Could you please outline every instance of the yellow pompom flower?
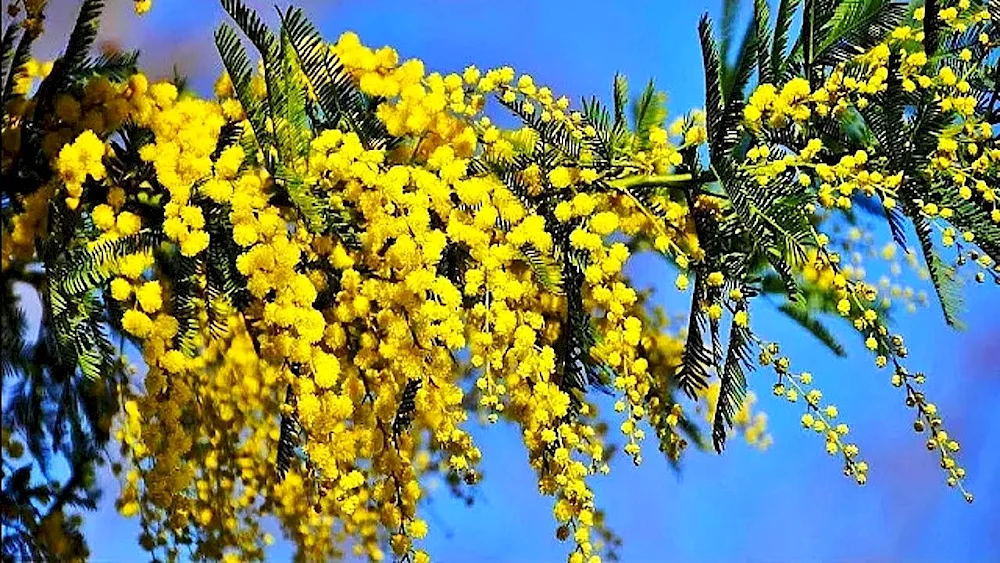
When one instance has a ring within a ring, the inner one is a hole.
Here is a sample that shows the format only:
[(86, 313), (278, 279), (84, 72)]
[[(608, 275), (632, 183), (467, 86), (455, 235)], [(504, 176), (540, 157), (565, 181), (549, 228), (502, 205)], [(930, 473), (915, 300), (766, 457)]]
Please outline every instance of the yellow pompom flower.
[(125, 331), (139, 338), (144, 338), (149, 335), (153, 328), (153, 321), (145, 314), (136, 310), (130, 309), (123, 314), (122, 321), (122, 326)]
[(118, 301), (125, 301), (131, 296), (132, 290), (132, 284), (127, 280), (123, 278), (114, 278), (110, 284), (111, 297)]
[(116, 221), (116, 227), (119, 233), (126, 236), (135, 234), (139, 232), (141, 228), (141, 221), (140, 217), (130, 212), (125, 211), (119, 214)]
[(159, 281), (151, 281), (143, 284), (136, 289), (136, 299), (143, 311), (147, 313), (156, 313), (162, 306), (162, 289)]
[(91, 217), (97, 227), (105, 232), (113, 230), (116, 225), (116, 221), (114, 209), (109, 205), (102, 204), (95, 206), (91, 213)]
[(564, 188), (570, 186), (572, 183), (572, 173), (567, 167), (558, 166), (548, 173), (548, 178), (553, 187), (560, 188)]

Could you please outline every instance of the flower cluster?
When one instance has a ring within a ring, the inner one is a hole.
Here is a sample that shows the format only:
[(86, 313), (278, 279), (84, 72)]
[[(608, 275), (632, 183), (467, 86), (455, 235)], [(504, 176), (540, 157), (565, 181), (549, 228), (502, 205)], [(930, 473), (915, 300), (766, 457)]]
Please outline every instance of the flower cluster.
[[(717, 449), (731, 428), (760, 450), (772, 442), (753, 392), (744, 394), (742, 366), (770, 366), (777, 375), (774, 394), (805, 406), (801, 424), (824, 438), (827, 453), (843, 457), (845, 473), (864, 484), (869, 473), (835, 405), (825, 403), (809, 372), (794, 373), (776, 343), (763, 343), (751, 329), (750, 298), (783, 282), (804, 293), (811, 308), (839, 314), (862, 334), (878, 368), (889, 367), (948, 476), (964, 493), (957, 443), (902, 362), (908, 350), (884, 322), (892, 305), (926, 303), (924, 295), (885, 276), (875, 285), (865, 266), (879, 255), (899, 277), (896, 248), (839, 221), (875, 198), (880, 216), (904, 211), (923, 220), (922, 246), (936, 227), (944, 244), (981, 267), (977, 280), (997, 265), (976, 247), (976, 224), (961, 220), (964, 204), (975, 204), (991, 228), (1000, 222), (994, 184), (1000, 151), (989, 123), (975, 112), (970, 51), (954, 69), (926, 57), (920, 10), (883, 40), (818, 77), (759, 84), (732, 119), (745, 139), (734, 162), (701, 171), (697, 161), (719, 124), (698, 109), (667, 125), (661, 98), (647, 92), (647, 114), (631, 127), (594, 106), (575, 112), (567, 99), (509, 67), (439, 74), (387, 47), (372, 49), (350, 32), (331, 45), (289, 33), (254, 72), (234, 64), (215, 84), (213, 99), (202, 99), (167, 81), (151, 82), (141, 73), (84, 76), (47, 100), (31, 98), (32, 82), (52, 69), (33, 60), (22, 66), (3, 123), (3, 177), (28, 157), (42, 161), (38, 183), (4, 201), (3, 270), (17, 273), (33, 262), (71, 255), (71, 274), (53, 286), (76, 288), (110, 312), (108, 325), (139, 347), (146, 370), (119, 389), (115, 436), (121, 447), (119, 511), (142, 522), (141, 546), (172, 558), (187, 544), (196, 558), (230, 561), (261, 560), (271, 537), (262, 533), (261, 519), (275, 515), (306, 561), (346, 556), (427, 562), (419, 541), (429, 532), (420, 512), (432, 474), (473, 487), (483, 455), (469, 431), (469, 414), (518, 427), (541, 493), (552, 498), (557, 539), (571, 542), (570, 563), (598, 563), (615, 544), (589, 479), (609, 471), (614, 440), (636, 465), (648, 430), (673, 463), (691, 442), (703, 444), (692, 410), (709, 421)], [(935, 130), (934, 149), (911, 178), (878, 143), (837, 147), (813, 124), (836, 125), (880, 100), (890, 87), (931, 97), (955, 122)], [(663, 311), (632, 283), (625, 265), (646, 250), (677, 265), (676, 289), (694, 293), (687, 333), (677, 334)], [(775, 240), (746, 240), (771, 217), (726, 183), (734, 177), (768, 194), (792, 186), (809, 196), (765, 204), (802, 210), (802, 233)], [(961, 34), (990, 17), (964, 0), (938, 13), (948, 29)], [(913, 178), (955, 189), (933, 202), (909, 197)], [(491, 100), (515, 114), (524, 126), (504, 131), (488, 115)], [(593, 386), (614, 394), (613, 413), (605, 417), (585, 394)], [(69, 217), (71, 236), (55, 238), (49, 225)], [(729, 354), (721, 351), (722, 318), (731, 318)], [(311, 77), (305, 68), (318, 59), (331, 76)], [(682, 390), (702, 404), (692, 408), (675, 396)], [(929, 262), (924, 277), (939, 276), (942, 264)], [(136, 12), (149, 11), (150, 0), (135, 0)], [(4, 450), (17, 450), (4, 427)]]

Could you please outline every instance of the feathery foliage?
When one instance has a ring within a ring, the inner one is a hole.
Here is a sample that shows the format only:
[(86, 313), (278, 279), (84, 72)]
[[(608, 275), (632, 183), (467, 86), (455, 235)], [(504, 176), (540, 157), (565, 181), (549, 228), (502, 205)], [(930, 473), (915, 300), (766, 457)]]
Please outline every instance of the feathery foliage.
[[(608, 98), (588, 97), (579, 108), (511, 68), (428, 74), (419, 60), (400, 61), (392, 48), (371, 49), (349, 32), (330, 45), (300, 9), (279, 10), (276, 30), (240, 0), (220, 0), (230, 19), (213, 34), (225, 73), (210, 100), (185, 90), (181, 78), (149, 84), (132, 52), (91, 54), (103, 1), (85, 0), (63, 54), (50, 68), (30, 58), (43, 16), (35, 4), (0, 37), (4, 146), (0, 210), (3, 232), (2, 370), (4, 387), (3, 557), (60, 560), (86, 553), (76, 512), (96, 506), (95, 476), (113, 435), (121, 450), (121, 513), (143, 519), (142, 545), (160, 559), (175, 560), (183, 547), (194, 560), (264, 559), (262, 518), (276, 517), (304, 560), (329, 560), (349, 543), (374, 560), (390, 550), (399, 561), (428, 561), (417, 543), (428, 527), (420, 517), (424, 477), (438, 473), (462, 499), (482, 477), (467, 415), (518, 426), (542, 493), (553, 498), (557, 538), (576, 542), (571, 561), (596, 555), (596, 538), (606, 539), (609, 560), (619, 542), (598, 508), (586, 476), (604, 472), (619, 446), (607, 428), (621, 428), (621, 451), (640, 464), (645, 426), (654, 429), (659, 448), (676, 469), (687, 446), (720, 452), (736, 432), (760, 448), (770, 441), (748, 382), (757, 366), (775, 371), (774, 393), (804, 407), (803, 424), (819, 433), (858, 484), (867, 481), (867, 465), (807, 372), (797, 372), (754, 322), (761, 297), (837, 357), (847, 354), (828, 317), (842, 317), (904, 393), (951, 484), (972, 500), (940, 414), (919, 388), (926, 376), (908, 371), (903, 337), (889, 331), (893, 314), (922, 300), (892, 281), (868, 283), (865, 256), (881, 255), (898, 276), (897, 251), (925, 270), (949, 325), (959, 326), (961, 274), (1000, 282), (1000, 238), (997, 58), (1000, 12), (997, 3), (867, 0), (755, 0), (747, 27), (738, 29), (740, 1), (725, 0), (718, 38), (707, 15), (698, 24), (705, 88), (705, 107), (667, 123), (666, 97), (651, 81), (633, 97), (626, 76), (615, 75)], [(631, 254), (647, 251), (677, 267), (676, 289), (691, 293), (684, 326), (676, 328), (633, 283), (625, 266)], [(616, 424), (592, 403), (594, 390), (615, 396)], [(879, 248), (863, 231), (872, 220), (885, 225), (893, 240)], [(501, 129), (487, 116), (494, 106), (515, 116), (518, 128)], [(122, 356), (132, 345), (147, 369), (138, 377)], [(56, 483), (51, 469), (59, 458), (71, 471), (67, 483)], [(42, 306), (36, 315), (23, 305), (34, 294)]]

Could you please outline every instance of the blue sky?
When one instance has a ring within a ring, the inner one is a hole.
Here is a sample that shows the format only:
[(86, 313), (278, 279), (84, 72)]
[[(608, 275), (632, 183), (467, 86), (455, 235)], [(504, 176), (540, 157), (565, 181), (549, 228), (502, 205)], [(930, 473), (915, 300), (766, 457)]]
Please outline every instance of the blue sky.
[[(978, 500), (970, 506), (944, 484), (944, 475), (911, 428), (912, 417), (899, 391), (888, 384), (888, 373), (876, 371), (858, 338), (839, 326), (852, 354), (846, 359), (835, 358), (761, 303), (756, 306), (755, 327), (764, 337), (781, 341), (796, 367), (813, 371), (817, 384), (839, 408), (871, 466), (869, 485), (860, 488), (841, 475), (839, 463), (825, 454), (822, 441), (799, 428), (800, 410), (770, 397), (771, 376), (761, 371), (750, 378), (769, 417), (775, 444), (763, 454), (734, 442), (722, 457), (707, 453), (688, 455), (681, 476), (674, 475), (649, 440), (642, 467), (617, 462), (611, 475), (592, 482), (613, 527), (624, 539), (623, 562), (891, 562), (984, 562), (1000, 560), (1000, 540), (987, 531), (1000, 529), (1000, 451), (1000, 420), (994, 414), (1000, 403), (1000, 362), (995, 361), (1000, 332), (1000, 300), (995, 288), (967, 287), (966, 332), (948, 330), (934, 306), (898, 318), (911, 350), (910, 367), (928, 372), (927, 392), (940, 406), (950, 429), (961, 438), (969, 485)], [(704, 10), (717, 14), (720, 0), (490, 2), (478, 1), (310, 1), (303, 4), (330, 40), (346, 30), (356, 30), (368, 45), (394, 45), (404, 57), (421, 57), (432, 70), (456, 71), (473, 62), (481, 68), (509, 64), (575, 100), (595, 94), (607, 98), (614, 72), (625, 73), (637, 90), (651, 77), (668, 93), (672, 116), (699, 106), (703, 89), (696, 24)], [(539, 496), (516, 431), (497, 427), (476, 434), (485, 455), (481, 500), (472, 510), (442, 495), (434, 502), (426, 548), (443, 563), (487, 562), (504, 563), (564, 561), (567, 546), (555, 541), (550, 500)], [(223, 16), (213, 0), (155, 0), (152, 12), (142, 20), (129, 13), (131, 0), (112, 0), (104, 37), (144, 50), (143, 63), (154, 73), (167, 74), (172, 61), (192, 77), (194, 86), (204, 92), (216, 75), (219, 62), (210, 35)], [(95, 562), (129, 562), (143, 559), (135, 543), (139, 525), (116, 515), (112, 505), (117, 487), (110, 479), (101, 512), (88, 518), (86, 526)], [(669, 288), (673, 275), (665, 265), (639, 258), (629, 265), (638, 286), (663, 288), (656, 297), (673, 314), (684, 312), (688, 298)], [(53, 0), (52, 26), (64, 25), (79, 4), (77, 0)], [(288, 546), (280, 545), (270, 552), (274, 561), (290, 561)], [(248, 2), (272, 15), (269, 2)], [(909, 280), (920, 288), (932, 291), (925, 282)]]

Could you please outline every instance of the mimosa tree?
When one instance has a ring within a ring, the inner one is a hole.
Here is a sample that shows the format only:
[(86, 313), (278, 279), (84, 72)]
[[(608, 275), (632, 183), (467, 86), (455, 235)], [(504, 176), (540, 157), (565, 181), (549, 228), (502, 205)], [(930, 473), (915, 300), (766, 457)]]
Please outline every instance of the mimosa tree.
[[(119, 511), (142, 521), (141, 545), (157, 559), (176, 560), (183, 549), (196, 559), (238, 561), (264, 558), (261, 518), (275, 516), (303, 562), (327, 560), (350, 550), (374, 560), (429, 561), (419, 542), (429, 529), (420, 511), (425, 476), (441, 475), (460, 496), (477, 484), (482, 453), (468, 432), (471, 417), (519, 428), (541, 493), (552, 498), (555, 533), (573, 563), (613, 558), (617, 542), (587, 481), (606, 472), (615, 443), (638, 465), (651, 440), (675, 463), (689, 444), (721, 451), (735, 428), (751, 443), (767, 445), (763, 416), (752, 414), (746, 374), (757, 368), (774, 372), (773, 392), (789, 400), (851, 479), (865, 484), (869, 468), (835, 406), (826, 402), (811, 375), (784, 355), (753, 314), (763, 293), (778, 299), (784, 312), (841, 355), (822, 314), (840, 315), (861, 334), (875, 365), (900, 392), (948, 483), (972, 500), (942, 414), (921, 390), (925, 375), (906, 363), (907, 348), (888, 318), (910, 293), (866, 280), (864, 269), (842, 257), (860, 244), (837, 229), (862, 213), (885, 221), (902, 250), (913, 239), (948, 324), (959, 323), (959, 274), (965, 269), (977, 282), (1000, 281), (998, 54), (1000, 6), (996, 1), (782, 0), (777, 7), (755, 0), (753, 18), (731, 62), (732, 24), (719, 45), (707, 16), (700, 23), (706, 96), (704, 108), (667, 123), (664, 100), (651, 83), (633, 100), (624, 77), (615, 77), (610, 105), (590, 99), (579, 106), (510, 67), (439, 74), (387, 47), (369, 48), (350, 32), (328, 44), (299, 9), (282, 10), (278, 29), (270, 29), (239, 0), (221, 0), (233, 22), (220, 24), (214, 36), (225, 72), (208, 98), (187, 90), (179, 80), (152, 82), (137, 69), (135, 53), (91, 54), (103, 2), (85, 0), (63, 56), (48, 65), (31, 59), (31, 45), (42, 31), (45, 0), (12, 1), (3, 40), (3, 147), (2, 162), (4, 555), (42, 560), (83, 560), (88, 555), (75, 508), (94, 508), (96, 472), (109, 461), (122, 482)], [(677, 268), (676, 288), (691, 295), (684, 326), (672, 326), (622, 270), (631, 255), (656, 253)], [(41, 302), (40, 333), (29, 336), (22, 300), (33, 291)], [(508, 130), (493, 123), (500, 110), (517, 116), (523, 126)], [(66, 461), (70, 478), (60, 481), (48, 470), (53, 457)], [(614, 395), (614, 413), (599, 412), (595, 398)], [(141, 352), (141, 365), (129, 366), (127, 348)]]

